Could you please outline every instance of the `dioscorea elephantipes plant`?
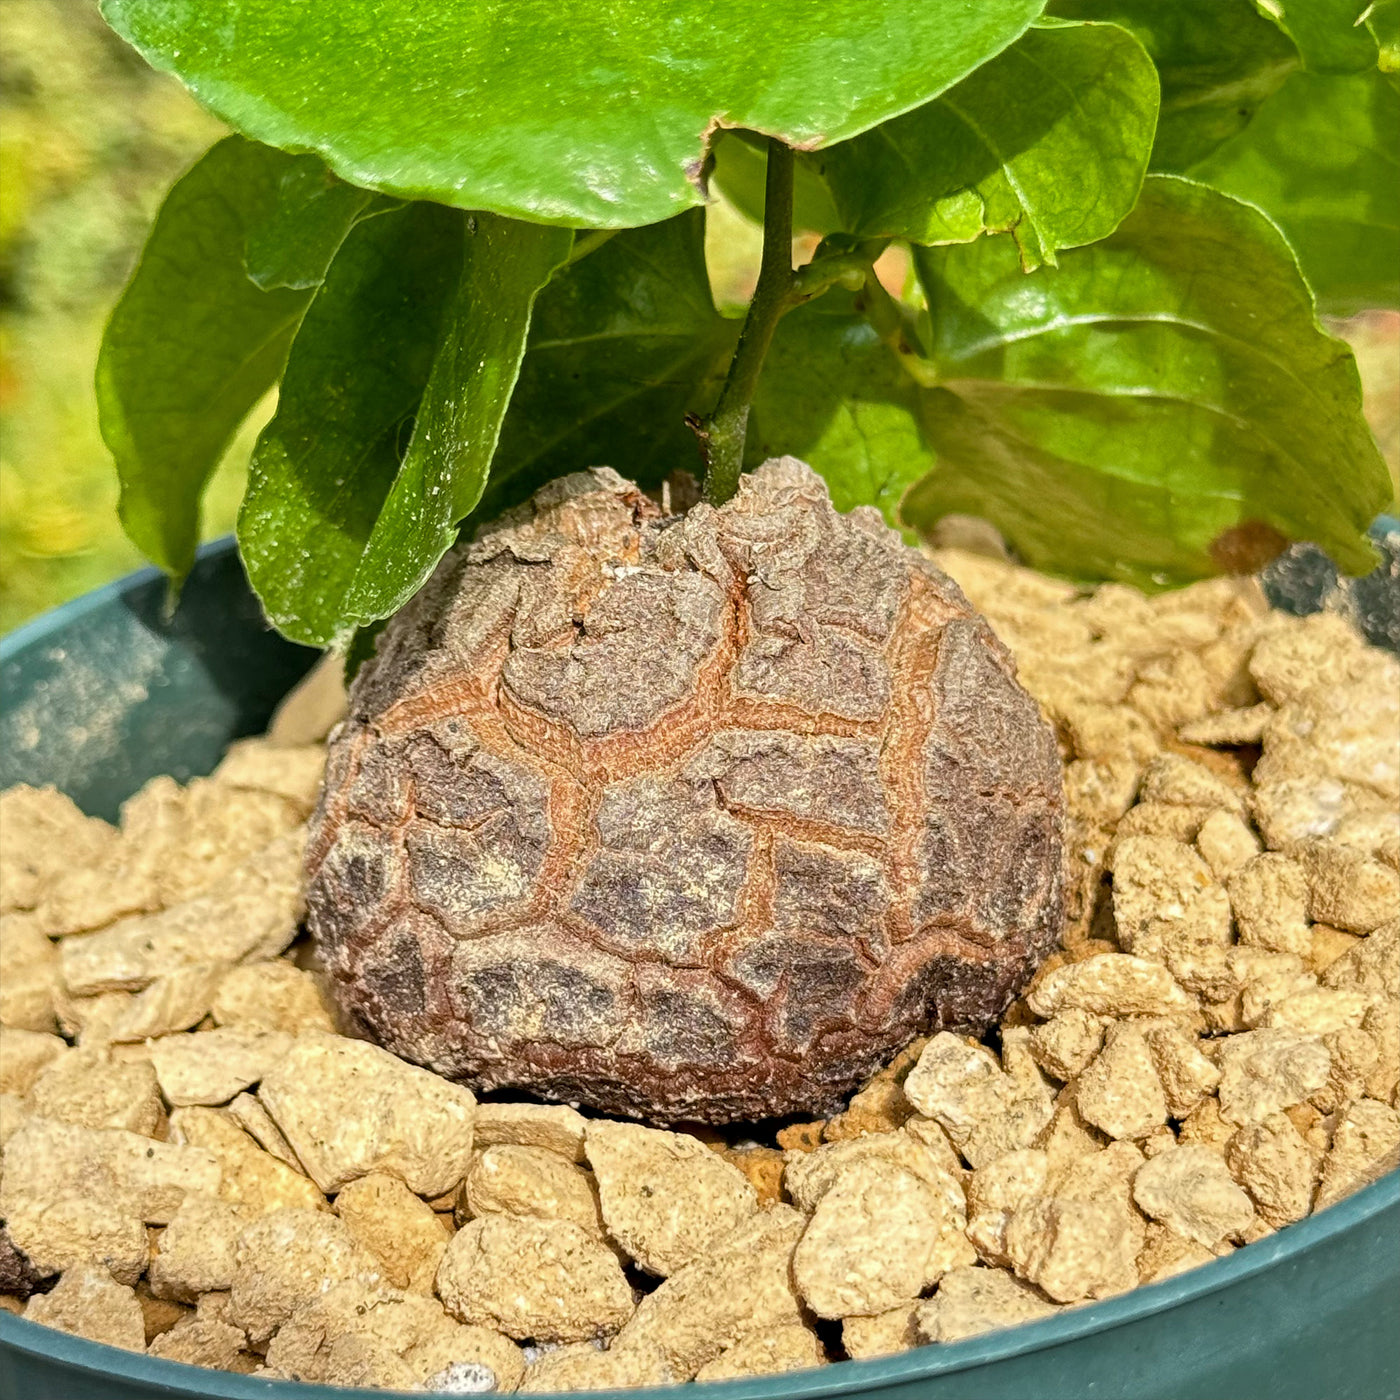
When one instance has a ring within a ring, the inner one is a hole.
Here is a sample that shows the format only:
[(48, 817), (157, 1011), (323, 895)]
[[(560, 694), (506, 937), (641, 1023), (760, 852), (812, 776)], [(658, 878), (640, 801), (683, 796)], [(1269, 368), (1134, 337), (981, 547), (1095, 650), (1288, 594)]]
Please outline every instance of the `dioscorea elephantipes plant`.
[[(309, 920), (343, 1006), (389, 1048), (451, 1076), (665, 1120), (826, 1111), (922, 1029), (988, 1026), (1060, 935), (1063, 787), (1054, 738), (990, 631), (951, 584), (879, 520), (915, 533), (951, 512), (988, 517), (1028, 563), (1075, 576), (1158, 586), (1257, 563), (1291, 539), (1313, 539), (1354, 571), (1371, 559), (1364, 531), (1389, 494), (1348, 350), (1319, 327), (1316, 310), (1396, 299), (1394, 0), (1175, 0), (881, 0), (824, 9), (782, 0), (285, 4), (285, 0), (105, 0), (110, 22), (236, 128), (172, 189), (103, 344), (97, 384), (129, 534), (178, 580), (192, 563), (202, 488), (238, 423), (275, 383), (278, 408), (257, 442), (238, 528), (241, 555), (270, 620), (294, 640), (352, 649), (395, 613), (354, 685), (307, 850)], [(705, 207), (715, 186), (764, 225), (758, 282), (741, 318), (717, 311), (706, 265)], [(706, 503), (676, 514), (637, 490), (699, 466)], [(794, 229), (815, 251), (794, 271)]]

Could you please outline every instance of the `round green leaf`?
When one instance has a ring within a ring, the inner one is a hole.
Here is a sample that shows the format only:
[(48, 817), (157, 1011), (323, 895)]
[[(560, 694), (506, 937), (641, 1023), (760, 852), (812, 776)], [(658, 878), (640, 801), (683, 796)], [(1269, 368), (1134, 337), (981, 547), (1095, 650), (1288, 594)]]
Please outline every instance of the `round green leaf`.
[(358, 224), (344, 242), (299, 329), (282, 379), (277, 413), (258, 438), (238, 525), (238, 539), (246, 570), (270, 620), (293, 640), (324, 646), (367, 618), (348, 617), (344, 603), (356, 584), (365, 550), (394, 486), (462, 265), (463, 215), (428, 204), (417, 204)]
[(843, 230), (866, 237), (893, 236), (924, 244), (967, 242), (986, 233), (1011, 231), (1028, 270), (1054, 260), (1058, 250), (1092, 242), (1109, 234), (1134, 205), (1148, 162), (1157, 117), (1158, 79), (1151, 59), (1132, 34), (1112, 24), (1048, 22), (1036, 27), (939, 98), (872, 131), (803, 158), (830, 186)]
[(1294, 46), (1280, 29), (1263, 17), (1249, 0), (1063, 0), (1053, 0), (1047, 12), (1066, 18), (1112, 22), (1131, 30), (1151, 55), (1159, 74), (1162, 95), (1151, 168), (1160, 171), (1181, 171), (1245, 127), (1258, 106), (1276, 90), (1301, 62)]
[(281, 287), (304, 289), (319, 286), (334, 255), (350, 229), (360, 218), (395, 207), (395, 202), (339, 180), (320, 160), (312, 156), (285, 157), (278, 152), (285, 164), (269, 216), (249, 231), (244, 250), (247, 276), (263, 290)]
[(369, 188), (551, 223), (617, 228), (654, 222), (703, 201), (701, 166), (710, 136), (720, 126), (743, 126), (812, 149), (844, 139), (930, 100), (1016, 39), (1041, 11), (1042, 0), (877, 0), (816, 8), (801, 0), (518, 0), (504, 5), (481, 0), (344, 0), (314, 4), (272, 0), (104, 0), (104, 15), (154, 66), (177, 73), (201, 102), (240, 130), (286, 150), (315, 151), (344, 179)]
[(1400, 95), (1381, 73), (1375, 71), (1350, 77), (1323, 77), (1298, 72), (1264, 105), (1246, 129), (1191, 171), (1194, 177), (1262, 207), (1283, 228), (1324, 311), (1346, 315), (1367, 307), (1400, 306)]
[(535, 295), (569, 251), (569, 233), (485, 215), (470, 217), (424, 201), (360, 222), (346, 239), (303, 321), (288, 358), (277, 413), (258, 440), (237, 532), (245, 566), (270, 620), (292, 639), (320, 646), (347, 640), (355, 629), (392, 613), (411, 597), (455, 539), (455, 526), (479, 500), (521, 359)]
[(311, 290), (261, 290), (245, 273), (245, 246), (275, 217), (282, 180), (299, 162), (283, 153), (233, 135), (214, 145), (170, 190), (152, 228), (139, 263), (106, 328), (97, 366), (96, 393), (102, 434), (115, 460), (121, 485), (120, 512), (124, 529), (136, 545), (179, 582), (193, 565), (204, 489), (243, 419), (280, 375), (291, 340), (311, 298)]
[(991, 518), (1032, 565), (1080, 577), (1114, 577), (1151, 587), (1219, 572), (1239, 534), (1313, 540), (1349, 570), (1366, 570), (1374, 562), (1364, 531), (1391, 495), (1387, 474), (1361, 412), (1359, 377), (1349, 349), (1318, 327), (1309, 290), (1281, 233), (1259, 210), (1179, 176), (1148, 178), (1136, 209), (1109, 239), (1064, 255), (1059, 267), (1024, 276), (1006, 239), (917, 252), (918, 267), (929, 299), (934, 358), (941, 380), (923, 404), (925, 426), (939, 465), (905, 500), (906, 519), (924, 528), (951, 511)]

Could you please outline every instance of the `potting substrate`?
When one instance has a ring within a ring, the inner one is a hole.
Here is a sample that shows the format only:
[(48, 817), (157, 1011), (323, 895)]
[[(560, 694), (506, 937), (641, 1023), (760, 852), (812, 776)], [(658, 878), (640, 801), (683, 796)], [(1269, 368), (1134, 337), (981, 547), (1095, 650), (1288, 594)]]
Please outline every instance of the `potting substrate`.
[(18, 786), (0, 794), (0, 1143), (0, 1306), (47, 1326), (135, 1352), (267, 1378), (448, 1393), (605, 1389), (771, 1375), (949, 1343), (1057, 1314), (1198, 1268), (1328, 1208), (1400, 1162), (1400, 665), (1334, 610), (1299, 619), (1271, 608), (1257, 579), (1221, 578), (1151, 597), (1119, 584), (1084, 590), (999, 558), (994, 544), (930, 551), (1004, 643), (1057, 739), (1064, 765), (1067, 914), (1057, 947), (983, 1040), (945, 1029), (910, 1041), (831, 1114), (661, 1128), (495, 1089), (483, 1096), (364, 1040), (306, 934), (305, 845), (342, 696), (325, 664), (281, 707), (266, 737), (237, 741), (209, 777), (154, 779), (123, 804), (118, 825), (87, 816), (59, 791)]

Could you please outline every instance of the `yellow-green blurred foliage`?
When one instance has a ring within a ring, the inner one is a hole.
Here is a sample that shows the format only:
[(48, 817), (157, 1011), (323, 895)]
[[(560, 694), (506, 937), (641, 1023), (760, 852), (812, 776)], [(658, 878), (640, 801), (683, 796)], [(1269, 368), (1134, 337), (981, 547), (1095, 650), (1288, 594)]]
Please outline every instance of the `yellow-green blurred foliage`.
[[(0, 0), (0, 631), (29, 615), (139, 565), (140, 557), (122, 534), (115, 515), (117, 491), (112, 465), (98, 432), (92, 378), (103, 322), (133, 263), (166, 186), (225, 128), (199, 109), (175, 81), (155, 72), (105, 28), (92, 0)], [(241, 469), (233, 453), (209, 498), (208, 533), (228, 531), (241, 489)]]
[[(0, 630), (137, 566), (142, 561), (117, 524), (114, 470), (98, 433), (92, 377), (103, 321), (130, 270), (166, 186), (224, 130), (171, 79), (153, 72), (103, 26), (93, 0), (0, 0)], [(1372, 420), (1394, 470), (1400, 445), (1400, 317), (1390, 312), (1341, 324), (1361, 355)], [(759, 230), (733, 210), (718, 208), (708, 239), (716, 294), (725, 305), (743, 301), (751, 287), (758, 256)], [(258, 421), (242, 432), (211, 486), (205, 509), (205, 536), (225, 533), (232, 525)], [(887, 269), (897, 281), (903, 267)]]

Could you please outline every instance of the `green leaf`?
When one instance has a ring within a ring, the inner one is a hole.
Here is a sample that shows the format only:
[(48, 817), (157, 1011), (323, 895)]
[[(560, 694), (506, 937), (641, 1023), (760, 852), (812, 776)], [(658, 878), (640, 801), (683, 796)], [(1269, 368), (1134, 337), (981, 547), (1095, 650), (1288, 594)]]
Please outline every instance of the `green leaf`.
[(629, 477), (651, 485), (677, 468), (699, 471), (700, 461), (694, 436), (684, 422), (686, 412), (710, 407), (737, 337), (738, 324), (719, 315), (713, 304), (704, 258), (704, 213), (696, 210), (654, 226), (618, 233), (599, 249), (561, 272), (539, 297), (519, 381), (492, 468), (492, 485), (481, 511), (484, 516), (521, 497), (551, 477), (595, 465), (609, 465)]
[(985, 233), (1011, 231), (1027, 270), (1055, 261), (1056, 251), (1095, 241), (1109, 234), (1133, 206), (1146, 169), (1156, 121), (1159, 82), (1151, 59), (1129, 32), (1114, 25), (1051, 23), (1037, 27), (933, 102), (853, 139), (803, 157), (829, 184), (843, 230), (865, 237), (894, 236), (922, 244), (965, 243)]
[(1307, 70), (1321, 74), (1343, 74), (1360, 72), (1375, 66), (1377, 61), (1376, 37), (1366, 26), (1367, 0), (1256, 0), (1256, 7), (1295, 42)]
[(312, 295), (306, 291), (262, 291), (244, 274), (244, 243), (274, 210), (280, 182), (293, 158), (235, 136), (219, 142), (172, 187), (154, 225), (133, 278), (112, 313), (98, 358), (96, 388), (102, 434), (115, 459), (121, 484), (120, 515), (128, 536), (155, 562), (181, 581), (193, 563), (203, 490), (241, 421), (279, 376), (294, 332)]
[(258, 441), (239, 525), (239, 541), (249, 576), (270, 618), (289, 638), (324, 646), (395, 610), (414, 592), (455, 538), (454, 525), (471, 509), (480, 493), (521, 355), (535, 293), (568, 251), (571, 236), (564, 231), (457, 213), (433, 204), (415, 204), (357, 224), (337, 255), (291, 349), (276, 415)]
[(847, 511), (858, 505), (876, 505), (891, 524), (900, 525), (899, 506), (907, 488), (930, 470), (935, 461), (920, 424), (920, 393), (847, 293), (834, 290), (786, 315), (777, 328), (751, 410), (745, 465), (753, 466), (769, 457), (791, 453), (810, 463), (826, 480), (837, 509)]
[(1053, 0), (1048, 12), (1066, 18), (1112, 22), (1131, 30), (1151, 55), (1160, 75), (1161, 103), (1151, 168), (1160, 171), (1182, 171), (1243, 128), (1259, 105), (1272, 94), (1299, 65), (1298, 53), (1285, 35), (1257, 12), (1250, 0), (1066, 0)]
[(1373, 0), (1365, 12), (1364, 17), (1366, 25), (1378, 47), (1378, 67), (1382, 73), (1393, 76), (1400, 72), (1400, 0)]
[(940, 462), (905, 500), (906, 519), (924, 529), (950, 511), (991, 518), (1033, 566), (1086, 578), (1118, 578), (1151, 587), (1219, 572), (1230, 540), (1277, 533), (1319, 543), (1347, 570), (1367, 570), (1374, 560), (1363, 533), (1389, 496), (1388, 477), (1360, 410), (1360, 385), (1350, 350), (1318, 328), (1310, 294), (1284, 238), (1258, 210), (1178, 176), (1147, 179), (1138, 206), (1110, 239), (1063, 256), (1060, 267), (1023, 276), (1008, 241), (996, 240), (916, 254), (930, 309), (934, 358), (943, 384), (925, 399), (925, 426)]
[(260, 288), (314, 288), (321, 283), (332, 259), (352, 226), (362, 217), (394, 207), (395, 202), (339, 180), (317, 156), (288, 157), (278, 183), (275, 202), (265, 219), (249, 231), (245, 251), (247, 274)]
[(376, 521), (393, 484), (431, 368), (445, 312), (462, 265), (463, 216), (435, 205), (414, 205), (358, 225), (346, 239), (298, 333), (284, 373), (277, 412), (260, 437), (251, 462), (248, 488), (238, 521), (238, 536), (245, 567), (271, 621), (292, 639), (324, 646), (354, 621), (344, 617), (343, 604)]
[(814, 9), (802, 0), (619, 0), (518, 0), (509, 6), (474, 0), (347, 0), (318, 4), (268, 0), (103, 0), (107, 20), (157, 67), (176, 73), (202, 103), (239, 129), (275, 146), (318, 153), (352, 184), (545, 222), (608, 228), (652, 223), (704, 201), (699, 172), (709, 137), (719, 125), (747, 127), (810, 149), (844, 139), (930, 100), (1016, 39), (1038, 14), (1045, 0), (980, 0), (975, 4), (882, 0)]
[(1260, 206), (1280, 225), (1294, 249), (1323, 310), (1346, 315), (1367, 307), (1400, 306), (1400, 95), (1377, 71), (1343, 78), (1296, 74), (1262, 109), (1248, 128), (1191, 171), (1192, 176)]
[(418, 590), (457, 537), (457, 526), (481, 500), (503, 422), (517, 382), (536, 295), (569, 255), (573, 237), (568, 230), (481, 214), (469, 217), (464, 263), (405, 456), (366, 545), (344, 611), (357, 624), (391, 615)]

